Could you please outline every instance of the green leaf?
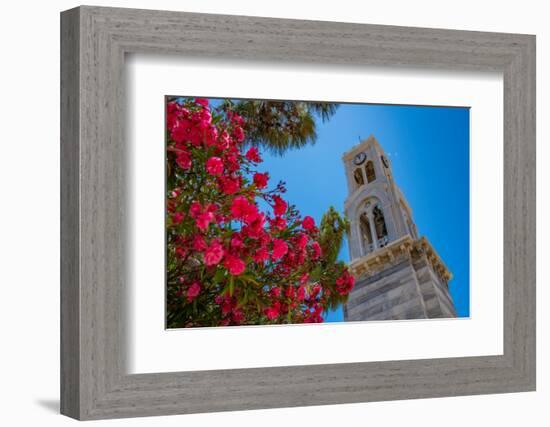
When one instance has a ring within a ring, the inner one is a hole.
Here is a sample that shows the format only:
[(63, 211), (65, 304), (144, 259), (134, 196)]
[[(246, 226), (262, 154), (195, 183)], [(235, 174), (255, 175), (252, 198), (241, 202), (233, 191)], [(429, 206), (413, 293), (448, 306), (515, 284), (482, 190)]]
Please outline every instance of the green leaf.
[(213, 282), (216, 283), (221, 283), (225, 277), (225, 270), (223, 269), (218, 269), (215, 274), (213, 278)]
[(254, 279), (252, 275), (248, 274), (244, 274), (240, 276), (239, 276), (241, 280), (252, 283), (257, 286), (260, 287), (262, 286)]

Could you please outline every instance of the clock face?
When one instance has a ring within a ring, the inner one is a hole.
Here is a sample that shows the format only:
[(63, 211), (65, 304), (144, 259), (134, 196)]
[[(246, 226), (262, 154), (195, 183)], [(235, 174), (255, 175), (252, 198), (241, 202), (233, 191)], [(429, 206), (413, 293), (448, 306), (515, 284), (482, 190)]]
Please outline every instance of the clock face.
[(360, 152), (355, 156), (354, 161), (355, 165), (359, 165), (363, 163), (364, 162), (366, 158), (366, 154), (364, 152)]
[(387, 168), (389, 167), (389, 163), (388, 159), (384, 156), (381, 156), (381, 158), (383, 165)]

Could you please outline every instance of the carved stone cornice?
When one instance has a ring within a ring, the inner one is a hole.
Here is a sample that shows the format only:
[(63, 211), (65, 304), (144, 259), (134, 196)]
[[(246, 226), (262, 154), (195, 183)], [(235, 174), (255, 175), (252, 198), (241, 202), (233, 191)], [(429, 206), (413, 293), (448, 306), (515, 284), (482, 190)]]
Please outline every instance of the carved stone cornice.
[(431, 266), (434, 271), (446, 282), (452, 280), (452, 274), (448, 269), (433, 247), (425, 237), (414, 240), (409, 234), (403, 237), (390, 243), (386, 246), (378, 249), (360, 258), (356, 259), (350, 263), (350, 269), (356, 278), (373, 275), (408, 258), (414, 261), (423, 257)]

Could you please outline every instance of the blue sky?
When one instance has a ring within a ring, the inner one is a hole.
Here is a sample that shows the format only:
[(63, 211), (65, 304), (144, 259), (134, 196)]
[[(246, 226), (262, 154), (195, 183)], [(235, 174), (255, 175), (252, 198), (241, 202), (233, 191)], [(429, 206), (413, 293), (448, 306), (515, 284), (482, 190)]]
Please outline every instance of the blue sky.
[[(270, 173), (272, 186), (281, 179), (287, 183), (286, 197), (290, 203), (295, 204), (303, 215), (311, 215), (319, 222), (323, 214), (331, 205), (341, 212), (348, 192), (341, 155), (370, 134), (375, 136), (390, 159), (395, 180), (411, 206), (419, 234), (427, 237), (453, 274), (449, 286), (459, 317), (469, 317), (469, 108), (350, 104), (342, 104), (331, 119), (324, 123), (318, 121), (317, 128), (318, 138), (316, 144), (288, 152), (282, 157), (263, 153), (264, 162), (260, 167)], [(343, 313), (341, 308), (326, 315), (324, 321), (343, 321)], [(350, 261), (346, 241), (340, 253), (340, 259)]]

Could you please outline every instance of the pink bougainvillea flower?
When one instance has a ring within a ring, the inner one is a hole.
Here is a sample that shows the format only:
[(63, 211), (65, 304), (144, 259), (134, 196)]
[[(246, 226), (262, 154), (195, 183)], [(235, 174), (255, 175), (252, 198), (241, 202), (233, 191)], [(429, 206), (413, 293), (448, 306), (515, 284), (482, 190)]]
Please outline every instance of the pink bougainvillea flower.
[(239, 309), (234, 309), (231, 313), (231, 318), (234, 324), (239, 325), (244, 319), (244, 313)]
[(271, 225), (274, 229), (280, 230), (284, 230), (287, 226), (287, 223), (285, 219), (281, 217), (277, 217), (270, 221)]
[(276, 319), (279, 315), (280, 311), (280, 305), (279, 301), (275, 301), (269, 308), (265, 309), (264, 313), (269, 320), (272, 320)]
[(190, 121), (184, 120), (182, 121), (177, 121), (174, 125), (171, 130), (171, 137), (178, 145), (188, 140), (193, 131)]
[(214, 176), (218, 176), (222, 175), (224, 167), (221, 158), (217, 157), (210, 157), (206, 162), (206, 169), (209, 174)]
[(189, 213), (191, 217), (196, 219), (198, 216), (202, 211), (202, 205), (197, 201), (192, 201), (189, 208)]
[(234, 219), (241, 219), (245, 214), (249, 208), (250, 203), (246, 197), (242, 196), (238, 196), (233, 199), (230, 209), (232, 215)]
[(209, 126), (207, 130), (205, 132), (205, 142), (206, 146), (210, 147), (216, 145), (218, 138), (218, 132), (217, 128), (213, 126)]
[(312, 251), (313, 249), (312, 259), (315, 260), (320, 258), (321, 254), (321, 248), (318, 242), (316, 241), (314, 241), (311, 245)]
[(233, 249), (241, 249), (244, 245), (244, 243), (242, 239), (235, 233), (231, 239), (230, 244)]
[(196, 103), (204, 107), (208, 107), (209, 106), (209, 102), (208, 99), (204, 98), (195, 98), (195, 103)]
[(217, 205), (213, 203), (207, 203), (205, 206), (205, 211), (213, 213), (215, 213), (217, 212), (219, 208), (218, 205)]
[(231, 122), (240, 126), (242, 126), (244, 123), (244, 119), (237, 113), (232, 111), (228, 111), (227, 116), (231, 121)]
[(225, 300), (221, 307), (222, 309), (222, 314), (225, 315), (229, 314), (232, 311), (233, 305), (231, 301), (232, 300)]
[(217, 146), (220, 151), (224, 151), (228, 149), (231, 145), (232, 141), (226, 130), (222, 131), (218, 139), (218, 141)]
[(272, 287), (269, 292), (270, 296), (274, 298), (278, 298), (280, 296), (281, 292), (280, 288), (276, 287)]
[(241, 196), (237, 196), (233, 201), (230, 208), (232, 216), (235, 219), (243, 220), (245, 223), (249, 224), (253, 222), (258, 219), (259, 213), (258, 209), (256, 205), (248, 201), (247, 197)]
[(205, 241), (204, 237), (199, 234), (198, 234), (194, 236), (192, 245), (194, 250), (199, 252), (203, 252), (207, 249), (207, 245)]
[(282, 258), (288, 251), (288, 246), (286, 242), (280, 239), (273, 239), (273, 245), (272, 258), (275, 260)]
[(166, 108), (167, 116), (167, 128), (170, 130), (176, 126), (180, 117), (181, 117), (182, 113), (181, 113), (179, 105), (175, 102), (172, 101), (167, 104), (167, 110)]
[(302, 222), (302, 225), (304, 229), (308, 230), (312, 230), (316, 227), (314, 219), (310, 216), (305, 216)]
[(187, 300), (188, 302), (192, 302), (199, 294), (201, 290), (201, 285), (197, 282), (195, 282), (188, 288), (187, 293)]
[(207, 109), (203, 109), (199, 114), (199, 127), (203, 128), (204, 129), (210, 128), (210, 125), (212, 118), (211, 112)]
[(253, 260), (257, 263), (262, 263), (268, 260), (269, 258), (269, 252), (264, 248), (259, 248), (259, 249), (255, 251), (252, 255)]
[(228, 295), (223, 296), (218, 294), (215, 298), (215, 303), (220, 306), (222, 314), (225, 315), (229, 314), (233, 309), (234, 305), (232, 298)]
[(176, 256), (179, 258), (185, 258), (187, 254), (187, 251), (183, 248), (179, 246), (175, 249)]
[(239, 191), (241, 185), (241, 181), (239, 177), (231, 177), (221, 176), (218, 181), (219, 187), (223, 194), (230, 195), (234, 194)]
[(272, 237), (267, 232), (263, 232), (258, 239), (260, 247), (267, 247), (272, 240)]
[(275, 195), (276, 196), (273, 196), (274, 205), (273, 207), (274, 213), (276, 216), (280, 216), (286, 213), (288, 206), (287, 202), (279, 196)]
[(346, 295), (350, 293), (354, 286), (355, 279), (349, 272), (346, 268), (341, 276), (336, 279), (336, 288), (337, 292), (341, 295)]
[(236, 123), (241, 126), (244, 125), (244, 120), (239, 114), (235, 113), (233, 116), (232, 120), (235, 124)]
[(249, 161), (253, 162), (258, 163), (262, 162), (258, 149), (255, 147), (250, 147), (246, 153), (245, 156)]
[(225, 155), (225, 166), (227, 170), (231, 173), (233, 173), (239, 171), (241, 164), (238, 155), (234, 153), (230, 154)]
[(172, 139), (176, 142), (176, 147), (182, 148), (183, 144), (188, 142), (197, 147), (201, 145), (202, 138), (201, 137), (201, 131), (199, 127), (194, 124), (191, 120), (184, 119), (182, 120), (178, 120), (175, 127), (173, 127), (171, 131), (171, 135)]
[(224, 265), (231, 275), (237, 276), (238, 275), (242, 274), (245, 269), (245, 263), (239, 258), (235, 256), (231, 255), (226, 255), (226, 256), (224, 260)]
[(243, 234), (252, 239), (260, 239), (265, 233), (264, 229), (265, 219), (265, 214), (261, 213), (257, 211), (253, 212), (253, 211), (245, 216), (244, 220), (247, 225), (246, 227), (243, 227)]
[(304, 264), (306, 256), (307, 256), (307, 251), (305, 250), (299, 250), (301, 251), (297, 252), (296, 261), (296, 265), (300, 265)]
[(236, 126), (233, 131), (232, 134), (232, 135), (235, 139), (237, 142), (241, 142), (244, 140), (245, 136), (243, 129), (239, 126)]
[(183, 152), (179, 153), (176, 159), (176, 162), (179, 167), (184, 170), (188, 170), (190, 169), (192, 165), (192, 161), (191, 156), (188, 152)]
[(218, 240), (214, 240), (206, 249), (204, 255), (204, 262), (207, 266), (211, 266), (216, 265), (220, 262), (224, 255), (224, 250), (221, 244)]
[(262, 247), (258, 249), (252, 254), (252, 256), (253, 260), (257, 263), (262, 263), (269, 260), (269, 252), (266, 248)]
[(209, 226), (209, 224), (215, 220), (215, 216), (212, 212), (206, 211), (201, 213), (200, 213), (195, 220), (197, 228), (198, 228), (202, 231), (205, 231)]
[(306, 247), (309, 240), (308, 236), (304, 233), (300, 233), (297, 238), (296, 244), (299, 249), (303, 249)]
[[(254, 232), (255, 236), (254, 238), (258, 238), (261, 231), (263, 231), (263, 227), (265, 223), (265, 214), (260, 213), (256, 205), (252, 204), (249, 210), (243, 218), (245, 223), (250, 226), (251, 230)], [(253, 237), (253, 235), (249, 233), (250, 237)]]
[(260, 173), (258, 172), (253, 175), (253, 181), (257, 188), (259, 189), (263, 189), (267, 187), (269, 177), (268, 173)]
[(177, 212), (173, 214), (172, 219), (172, 223), (176, 225), (179, 224), (180, 224), (184, 217), (184, 213), (182, 212)]

